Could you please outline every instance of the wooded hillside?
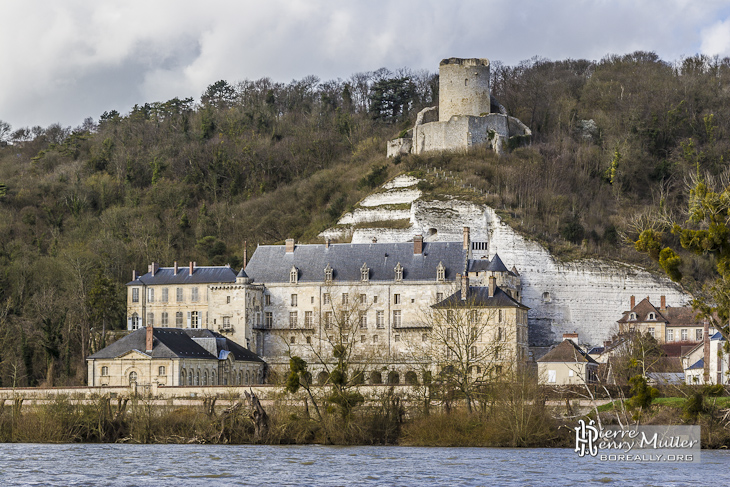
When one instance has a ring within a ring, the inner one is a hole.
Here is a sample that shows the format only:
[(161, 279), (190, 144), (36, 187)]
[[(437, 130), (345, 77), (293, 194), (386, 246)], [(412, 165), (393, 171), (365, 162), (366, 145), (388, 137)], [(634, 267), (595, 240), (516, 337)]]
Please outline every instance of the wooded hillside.
[[(59, 125), (14, 129), (0, 122), (0, 386), (85, 383), (85, 356), (102, 345), (99, 330), (124, 327), (125, 287), (133, 269), (144, 272), (151, 261), (241, 266), (245, 241), (251, 253), (258, 243), (277, 243), (290, 236), (308, 242), (387, 177), (421, 167), (447, 167), (475, 188), (489, 191), (488, 201), (518, 230), (541, 241), (564, 258), (599, 256), (652, 264), (621, 237), (633, 238), (660, 214), (681, 220), (679, 209), (686, 205), (686, 181), (699, 172), (727, 181), (726, 163), (730, 125), (730, 61), (699, 56), (665, 63), (652, 53), (639, 52), (624, 56), (610, 56), (598, 62), (582, 60), (550, 61), (536, 58), (513, 67), (492, 63), (492, 92), (508, 111), (533, 129), (533, 144), (500, 158), (487, 151), (385, 160), (385, 142), (411, 126), (419, 109), (437, 104), (438, 75), (407, 70), (358, 73), (346, 80), (322, 81), (313, 76), (284, 85), (267, 80), (212, 83), (198, 101), (188, 98), (136, 105), (125, 116), (111, 110), (73, 130)], [(712, 276), (711, 265), (689, 257), (685, 259), (684, 284), (691, 286)]]

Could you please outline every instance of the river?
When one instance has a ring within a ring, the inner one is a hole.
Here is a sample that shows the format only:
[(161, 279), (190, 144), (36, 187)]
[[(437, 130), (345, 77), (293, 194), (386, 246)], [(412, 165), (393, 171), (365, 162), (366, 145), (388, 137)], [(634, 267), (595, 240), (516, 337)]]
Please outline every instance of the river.
[(730, 454), (726, 451), (702, 451), (700, 463), (680, 464), (658, 463), (605, 463), (592, 458), (582, 458), (569, 449), (429, 448), (389, 447), (271, 446), (77, 444), (1, 444), (0, 449), (0, 485), (5, 486), (210, 486), (458, 486), (620, 486), (683, 486), (730, 485)]

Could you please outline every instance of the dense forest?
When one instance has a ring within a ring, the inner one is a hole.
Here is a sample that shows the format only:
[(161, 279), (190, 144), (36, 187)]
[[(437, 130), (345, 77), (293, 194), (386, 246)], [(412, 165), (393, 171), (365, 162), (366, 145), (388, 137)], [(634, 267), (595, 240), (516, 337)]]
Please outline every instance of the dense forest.
[[(484, 199), (521, 232), (544, 243), (562, 258), (600, 257), (655, 265), (632, 245), (642, 230), (653, 228), (672, 244), (668, 223), (684, 218), (688, 184), (699, 176), (720, 185), (728, 182), (725, 160), (730, 149), (730, 60), (695, 56), (671, 63), (660, 59), (654, 53), (640, 52), (595, 61), (530, 59), (514, 67), (492, 62), (492, 93), (508, 111), (533, 129), (533, 143), (499, 158), (489, 151), (385, 159), (385, 143), (412, 125), (419, 110), (438, 102), (438, 74), (405, 70), (358, 73), (345, 80), (324, 81), (312, 76), (286, 84), (269, 80), (212, 83), (200, 97), (135, 105), (126, 115), (110, 111), (75, 128), (59, 126), (14, 128), (0, 121), (0, 386), (85, 384), (85, 356), (104, 344), (101, 331), (124, 327), (125, 287), (133, 269), (144, 271), (151, 261), (241, 266), (245, 244), (251, 253), (258, 243), (278, 243), (289, 237), (310, 242), (387, 177), (428, 167), (448, 168), (474, 188), (484, 190)], [(683, 265), (683, 285), (695, 290), (714, 275), (711, 262), (687, 255)]]

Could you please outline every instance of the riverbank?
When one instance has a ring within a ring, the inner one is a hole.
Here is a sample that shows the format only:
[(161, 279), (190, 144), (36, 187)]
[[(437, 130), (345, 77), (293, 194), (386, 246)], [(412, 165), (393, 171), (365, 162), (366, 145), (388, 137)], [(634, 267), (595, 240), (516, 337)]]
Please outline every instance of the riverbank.
[[(0, 442), (26, 442), (59, 443), (91, 442), (237, 444), (304, 444), (517, 447), (573, 447), (575, 439), (573, 429), (582, 416), (596, 417), (595, 409), (587, 407), (591, 402), (568, 397), (561, 399), (541, 397), (506, 389), (470, 412), (464, 402), (457, 399), (424, 401), (417, 390), (386, 387), (371, 391), (363, 404), (344, 415), (336, 404), (324, 401), (316, 407), (311, 398), (301, 393), (290, 395), (275, 387), (227, 388), (225, 393), (161, 398), (117, 393), (72, 396), (64, 394), (40, 395), (16, 394), (14, 399), (4, 399), (0, 408)], [(640, 412), (640, 424), (697, 424), (702, 426), (702, 448), (725, 448), (730, 446), (730, 397), (706, 397), (688, 413), (688, 398), (669, 397), (657, 399), (649, 409)], [(626, 410), (622, 402), (600, 401), (599, 416), (602, 423), (631, 422), (636, 413)], [(246, 395), (250, 391), (260, 397), (264, 420)]]

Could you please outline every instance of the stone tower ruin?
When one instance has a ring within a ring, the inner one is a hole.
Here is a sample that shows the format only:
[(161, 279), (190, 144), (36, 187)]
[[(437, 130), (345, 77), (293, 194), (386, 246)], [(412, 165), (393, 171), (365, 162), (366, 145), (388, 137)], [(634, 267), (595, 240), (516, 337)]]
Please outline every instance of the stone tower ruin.
[[(471, 59), (449, 58), (441, 61), (439, 68), (439, 106), (426, 108), (418, 113), (414, 127), (403, 136), (388, 142), (387, 157), (394, 157), (411, 153), (416, 154), (433, 151), (461, 151), (480, 146), (489, 147), (500, 154), (508, 147), (515, 147), (530, 142), (531, 130), (515, 117), (508, 116), (505, 109), (490, 95), (490, 63), (488, 59), (469, 58)], [(492, 107), (496, 107), (499, 113), (492, 113)]]
[(439, 68), (439, 121), (449, 121), (452, 116), (465, 115), (478, 117), (490, 114), (491, 109), (490, 88), (490, 64), (488, 59), (469, 59), (449, 58), (441, 61)]

